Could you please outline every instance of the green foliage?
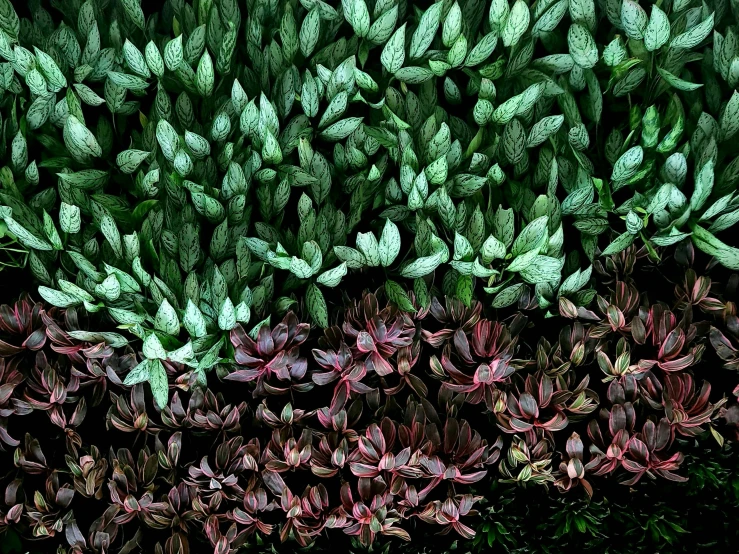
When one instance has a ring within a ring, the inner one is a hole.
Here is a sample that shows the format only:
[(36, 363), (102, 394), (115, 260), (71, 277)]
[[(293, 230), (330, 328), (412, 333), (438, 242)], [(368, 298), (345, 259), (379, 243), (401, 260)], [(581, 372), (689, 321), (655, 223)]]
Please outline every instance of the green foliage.
[(498, 309), (513, 305), (556, 313), (561, 300), (586, 308), (593, 300), (590, 265), (602, 254), (615, 254), (638, 242), (657, 260), (663, 248), (687, 240), (728, 268), (739, 269), (739, 250), (721, 239), (739, 220), (739, 148), (732, 139), (739, 130), (739, 49), (733, 3), (681, 1), (649, 6), (631, 2), (470, 0), (415, 3), (392, 0), (193, 2), (168, 0), (160, 11), (147, 15), (138, 0), (65, 0), (50, 13), (39, 1), (30, 4), (32, 18), (18, 17), (12, 4), (4, 1), (0, 29), (2, 218), (15, 264), (22, 263), (14, 244), (23, 246), (44, 299), (59, 306), (83, 305), (90, 312), (103, 311), (141, 340), (156, 336), (168, 356), (185, 348), (195, 377), (202, 381), (207, 354), (237, 322), (254, 323), (301, 300), (313, 323), (327, 327), (334, 291), (358, 277), (368, 285), (385, 285), (394, 302), (407, 311), (432, 287), (469, 305), (477, 298)]
[(624, 487), (607, 491), (590, 501), (585, 497), (562, 496), (530, 489), (523, 496), (496, 483), (486, 495), (487, 505), (480, 510), (481, 521), (476, 528), (475, 551), (500, 548), (507, 552), (556, 552), (565, 549), (597, 549), (608, 553), (645, 552), (718, 552), (728, 548), (737, 538), (736, 506), (739, 501), (739, 483), (733, 473), (736, 468), (736, 455), (731, 448), (720, 452), (705, 449), (703, 444), (695, 444), (686, 458), (686, 467), (691, 479), (687, 483), (653, 485), (631, 490)]

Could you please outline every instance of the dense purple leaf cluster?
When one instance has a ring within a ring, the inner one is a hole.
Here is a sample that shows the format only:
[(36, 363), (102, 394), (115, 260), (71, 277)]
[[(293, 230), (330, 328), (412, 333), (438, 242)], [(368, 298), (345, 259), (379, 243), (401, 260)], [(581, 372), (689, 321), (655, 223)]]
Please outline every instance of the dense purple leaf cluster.
[(77, 310), (51, 308), (25, 297), (0, 309), (0, 461), (15, 468), (3, 476), (0, 530), (11, 526), (24, 536), (58, 541), (70, 553), (128, 552), (160, 529), (170, 534), (155, 546), (157, 552), (182, 553), (204, 540), (216, 554), (227, 554), (257, 538), (308, 545), (320, 535), (342, 532), (369, 546), (381, 536), (408, 539), (417, 527), (427, 525), (471, 539), (479, 483), (488, 480), (552, 484), (563, 493), (581, 485), (591, 497), (600, 479), (614, 478), (633, 486), (645, 477), (684, 480), (676, 439), (711, 432), (718, 441), (736, 437), (739, 411), (728, 390), (714, 390), (707, 379), (720, 370), (701, 363), (705, 357), (723, 361), (727, 369), (736, 370), (739, 362), (739, 322), (733, 297), (737, 276), (721, 287), (689, 268), (675, 289), (672, 303), (650, 302), (631, 275), (642, 254), (632, 248), (596, 267), (604, 286), (593, 311), (560, 303), (561, 315), (572, 319), (551, 343), (524, 311), (496, 321), (487, 317), (479, 303), (469, 307), (454, 299), (433, 298), (429, 308), (403, 312), (382, 300), (383, 292), (367, 293), (346, 307), (326, 330), (313, 329), (291, 311), (275, 326), (262, 325), (252, 336), (239, 325), (230, 332), (233, 356), (208, 377), (209, 388), (198, 387), (183, 365), (165, 362), (171, 392), (169, 406), (157, 411), (143, 384), (127, 387), (122, 381), (141, 359), (136, 349), (76, 340), (69, 332), (86, 329), (87, 317)]

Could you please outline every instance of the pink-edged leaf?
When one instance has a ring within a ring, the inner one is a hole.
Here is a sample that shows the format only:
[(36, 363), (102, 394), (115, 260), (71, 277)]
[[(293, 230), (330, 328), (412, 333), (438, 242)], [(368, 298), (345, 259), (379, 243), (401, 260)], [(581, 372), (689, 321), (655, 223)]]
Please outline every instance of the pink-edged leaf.
[(482, 470), (484, 471), (480, 471), (468, 474), (460, 475), (455, 478), (454, 481), (461, 484), (471, 484), (479, 481), (487, 475), (487, 470)]
[(521, 432), (525, 432), (531, 430), (533, 427), (533, 425), (525, 422), (514, 417), (512, 417), (509, 421), (511, 427), (514, 431)]
[(249, 382), (253, 380), (258, 378), (263, 372), (259, 370), (238, 370), (225, 376), (224, 379), (233, 381), (242, 382)]
[(524, 391), (519, 398), (518, 404), (523, 415), (528, 418), (534, 418), (538, 417), (539, 413), (539, 408), (535, 399), (530, 393)]
[(350, 468), (352, 472), (355, 476), (360, 477), (370, 478), (375, 477), (380, 474), (380, 473), (377, 467), (366, 464), (355, 462), (350, 462)]
[(367, 365), (368, 369), (372, 369), (380, 376), (385, 376), (393, 373), (393, 368), (391, 364), (377, 352), (372, 352), (369, 356), (367, 360)]
[(361, 352), (365, 353), (372, 352), (376, 352), (377, 348), (374, 341), (372, 337), (368, 332), (364, 331), (360, 331), (357, 337), (357, 349)]
[(468, 539), (473, 539), (477, 533), (473, 529), (457, 521), (452, 524), (455, 531), (460, 534), (463, 538)]

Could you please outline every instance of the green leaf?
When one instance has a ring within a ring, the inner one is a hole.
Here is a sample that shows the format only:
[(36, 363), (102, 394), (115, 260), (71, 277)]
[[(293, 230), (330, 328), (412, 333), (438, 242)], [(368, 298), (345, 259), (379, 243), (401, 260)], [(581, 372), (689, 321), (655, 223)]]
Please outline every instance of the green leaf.
[(150, 152), (132, 149), (121, 152), (116, 158), (116, 162), (122, 172), (126, 174), (130, 174), (136, 171), (139, 166), (150, 154)]
[(356, 35), (361, 38), (366, 37), (370, 29), (370, 15), (365, 0), (342, 0), (343, 13), (346, 20), (352, 27)]
[(491, 304), (493, 308), (504, 308), (512, 305), (517, 302), (522, 295), (523, 294), (525, 285), (522, 282), (508, 287), (499, 292), (493, 300)]
[(320, 137), (326, 140), (334, 142), (345, 139), (352, 133), (362, 124), (363, 118), (361, 117), (352, 117), (343, 119), (331, 125), (319, 134)]
[(385, 283), (385, 291), (389, 300), (401, 310), (408, 312), (412, 312), (415, 311), (412, 303), (408, 295), (401, 285), (391, 280), (387, 280)]
[(628, 38), (635, 40), (640, 40), (644, 38), (644, 33), (648, 24), (648, 17), (644, 9), (637, 3), (632, 0), (623, 0), (621, 6), (621, 22)]
[(673, 38), (670, 43), (670, 48), (679, 49), (689, 49), (694, 47), (701, 43), (706, 38), (707, 38), (714, 26), (714, 13), (712, 13), (707, 18), (687, 31)]
[(159, 78), (162, 78), (164, 74), (164, 61), (158, 48), (154, 42), (150, 41), (146, 46), (144, 52), (147, 65), (151, 71), (155, 75)]
[(682, 91), (692, 91), (697, 89), (703, 86), (703, 84), (695, 83), (691, 83), (682, 79), (663, 69), (657, 66), (657, 70), (662, 78), (672, 87)]
[(401, 268), (400, 273), (404, 278), (414, 279), (426, 276), (434, 271), (444, 260), (444, 252), (440, 251), (432, 255), (418, 258), (407, 264), (406, 264)]
[[(595, 4), (593, 0), (569, 0), (569, 6), (570, 18), (572, 22), (581, 24), (587, 28), (591, 33), (595, 31), (596, 25), (596, 15)], [(548, 32), (554, 29), (547, 29)]]
[(423, 67), (411, 66), (400, 68), (395, 75), (401, 81), (410, 84), (421, 84), (431, 79), (434, 75), (431, 70)]
[(167, 406), (168, 400), (168, 384), (166, 372), (160, 360), (151, 360), (149, 364), (149, 382), (156, 406), (161, 410)]
[(720, 118), (720, 127), (723, 141), (731, 139), (739, 130), (739, 92), (735, 91), (734, 90)]
[(46, 237), (52, 245), (55, 250), (63, 250), (63, 245), (55, 226), (53, 220), (49, 214), (43, 209), (43, 222), (44, 230)]
[(145, 337), (142, 347), (142, 352), (145, 357), (149, 359), (166, 359), (166, 352), (159, 339), (155, 333), (150, 333)]
[(121, 291), (120, 283), (114, 275), (110, 275), (104, 279), (103, 282), (95, 286), (95, 293), (109, 301), (113, 302), (119, 298)]
[(360, 269), (366, 265), (367, 265), (366, 259), (362, 253), (350, 247), (342, 246), (334, 246), (334, 252), (339, 260), (346, 263), (348, 268), (356, 269)]
[(382, 14), (372, 25), (367, 36), (368, 40), (376, 45), (380, 45), (385, 43), (391, 35), (398, 19), (398, 6), (396, 5)]
[(140, 0), (121, 0), (121, 3), (126, 14), (131, 20), (135, 26), (142, 30), (144, 29), (145, 19), (144, 13), (140, 4)]
[(690, 206), (692, 211), (695, 212), (699, 211), (703, 206), (713, 190), (714, 178), (714, 174), (713, 161), (709, 160), (700, 170), (695, 181), (695, 188), (690, 200)]
[(715, 257), (718, 262), (725, 267), (734, 270), (739, 270), (739, 249), (725, 244), (708, 231), (697, 225), (691, 225), (692, 235), (692, 240), (699, 249), (708, 254)]
[(318, 125), (319, 129), (336, 121), (345, 112), (348, 101), (348, 96), (345, 91), (341, 91), (332, 99), (321, 118)]
[(291, 259), (289, 266), (289, 270), (297, 277), (300, 279), (308, 279), (313, 275), (313, 271), (311, 265), (307, 262), (295, 256), (294, 255)]
[(626, 181), (636, 174), (643, 160), (643, 149), (639, 146), (634, 146), (625, 152), (615, 163), (611, 178), (614, 181)]
[(506, 268), (507, 271), (512, 272), (519, 272), (529, 266), (534, 260), (538, 256), (539, 250), (535, 248), (528, 251), (520, 254), (516, 256)]
[(205, 319), (199, 308), (188, 298), (188, 301), (183, 320), (183, 324), (188, 333), (195, 338), (200, 338), (206, 336), (207, 332)]
[(61, 181), (70, 186), (86, 190), (88, 190), (100, 187), (104, 185), (108, 182), (109, 176), (108, 172), (100, 170), (88, 169), (90, 170), (84, 170), (73, 173), (57, 173), (57, 175)]
[(404, 24), (395, 31), (390, 39), (385, 45), (382, 51), (380, 59), (382, 64), (389, 73), (394, 74), (402, 67), (405, 60), (405, 34), (406, 24)]
[(48, 120), (54, 109), (54, 95), (49, 94), (44, 96), (40, 96), (33, 101), (26, 115), (26, 119), (29, 130), (35, 130), (41, 128)]
[(123, 258), (123, 250), (119, 230), (111, 214), (105, 213), (101, 219), (100, 226), (100, 230), (110, 245), (113, 251), (118, 258)]
[(82, 304), (82, 301), (76, 297), (41, 285), (38, 290), (42, 298), (51, 305), (62, 308), (66, 308)]
[(325, 328), (329, 326), (328, 317), (328, 311), (326, 302), (321, 291), (315, 284), (312, 283), (308, 285), (306, 293), (306, 300), (308, 312), (314, 322), (321, 327)]
[(108, 79), (115, 85), (124, 89), (138, 92), (142, 91), (148, 87), (147, 81), (141, 78), (136, 76), (114, 71), (108, 71)]
[[(440, 23), (442, 8), (442, 3), (436, 2), (429, 7), (423, 14), (415, 31), (412, 37), (410, 47), (410, 58), (415, 59), (420, 58), (429, 48), (438, 30)], [(395, 74), (395, 71), (390, 72)]]
[(312, 54), (318, 42), (320, 34), (320, 14), (318, 8), (313, 8), (308, 14), (302, 22), (299, 37), (300, 49), (303, 55), (307, 58)]
[(530, 14), (528, 5), (522, 0), (516, 0), (513, 6), (502, 30), (501, 35), (502, 40), (505, 47), (512, 47), (516, 46), (528, 28), (530, 21)]
[(138, 313), (123, 309), (108, 306), (107, 309), (111, 317), (117, 322), (123, 325), (131, 325), (140, 324), (144, 322), (146, 318), (144, 315)]
[(221, 330), (225, 331), (229, 331), (236, 326), (236, 315), (235, 308), (231, 300), (227, 296), (221, 307), (218, 317), (218, 325)]
[(568, 0), (560, 0), (552, 5), (542, 16), (537, 19), (532, 29), (532, 36), (538, 37), (545, 33), (549, 33), (555, 29), (563, 18), (569, 7), (571, 12), (571, 18), (574, 22), (578, 22), (588, 27), (591, 32), (594, 30), (594, 25), (590, 25), (589, 21), (585, 21), (575, 13), (573, 16), (573, 6), (577, 9), (586, 5), (590, 0), (575, 0), (568, 2)]
[(154, 320), (154, 327), (158, 330), (164, 333), (175, 336), (179, 335), (180, 322), (175, 310), (165, 298), (160, 305)]
[(644, 45), (648, 51), (656, 51), (669, 41), (671, 28), (668, 17), (656, 4), (653, 5), (649, 22), (644, 33)]
[(365, 233), (358, 233), (356, 240), (357, 248), (362, 254), (367, 264), (373, 267), (380, 265), (380, 260), (381, 260), (378, 242), (373, 232), (369, 232)]
[(316, 282), (324, 286), (331, 288), (338, 286), (342, 279), (347, 273), (347, 262), (343, 262), (338, 266), (324, 272), (316, 278)]
[(548, 256), (538, 255), (524, 268), (519, 272), (524, 281), (530, 284), (535, 284), (549, 282), (558, 283), (561, 276), (560, 272), (562, 267), (560, 260)]
[(176, 37), (177, 38), (171, 40), (165, 45), (164, 52), (164, 61), (167, 68), (171, 71), (175, 71), (184, 63), (183, 52), (183, 38), (181, 34)]
[(93, 133), (73, 115), (70, 114), (67, 118), (64, 127), (63, 136), (66, 147), (75, 158), (84, 159), (89, 156), (98, 157), (102, 156), (102, 150)]
[(494, 50), (497, 43), (498, 37), (497, 33), (492, 32), (485, 35), (474, 47), (467, 56), (465, 63), (465, 67), (472, 67), (485, 61), (490, 57)]
[(64, 233), (74, 234), (79, 232), (81, 228), (81, 220), (80, 209), (79, 207), (62, 202), (60, 206), (59, 219), (60, 227)]
[(574, 24), (570, 26), (567, 36), (570, 54), (577, 65), (584, 69), (588, 69), (595, 66), (599, 57), (597, 46), (590, 32), (584, 27), (578, 24)]
[(195, 83), (198, 93), (205, 98), (209, 97), (213, 92), (215, 81), (215, 74), (212, 59), (207, 49), (202, 55), (198, 64), (195, 81)]
[(628, 247), (635, 241), (636, 235), (629, 233), (630, 232), (625, 232), (614, 240), (602, 253), (603, 256), (608, 256), (616, 254), (624, 250)]
[(380, 238), (379, 247), (379, 254), (380, 262), (383, 267), (388, 267), (395, 261), (400, 251), (401, 243), (401, 239), (398, 226), (389, 219), (387, 219)]
[(139, 76), (146, 79), (150, 77), (151, 73), (144, 57), (140, 50), (132, 43), (127, 38), (123, 46), (123, 53), (127, 64), (132, 71)]
[(544, 142), (548, 138), (560, 129), (564, 121), (564, 115), (557, 115), (555, 116), (548, 116), (543, 118), (534, 125), (529, 133), (526, 143), (526, 147), (529, 148), (537, 146)]
[(541, 248), (547, 236), (548, 216), (543, 216), (534, 220), (525, 227), (513, 243), (511, 254), (515, 257), (535, 249)]
[(6, 216), (4, 220), (8, 230), (14, 235), (21, 244), (27, 248), (43, 251), (48, 251), (54, 248), (46, 241), (38, 237), (23, 226), (10, 216)]
[(124, 380), (124, 385), (131, 386), (148, 381), (150, 374), (150, 366), (153, 362), (153, 360), (145, 359), (131, 370), (126, 376)]

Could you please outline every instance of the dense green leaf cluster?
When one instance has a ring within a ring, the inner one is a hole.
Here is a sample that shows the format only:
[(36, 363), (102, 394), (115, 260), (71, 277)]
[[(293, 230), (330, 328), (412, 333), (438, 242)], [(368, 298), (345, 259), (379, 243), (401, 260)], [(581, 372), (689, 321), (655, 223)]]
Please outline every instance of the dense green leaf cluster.
[(739, 46), (734, 2), (677, 0), (644, 6), (630, 0), (515, 0), (465, 0), (413, 3), (402, 0), (248, 0), (169, 0), (148, 16), (139, 0), (64, 0), (48, 8), (34, 0), (21, 18), (9, 0), (0, 0), (0, 73), (3, 167), (0, 171), (3, 233), (24, 247), (44, 300), (61, 307), (83, 305), (89, 312), (103, 311), (145, 343), (146, 361), (134, 379), (151, 381), (163, 406), (162, 359), (187, 364), (201, 383), (222, 354), (223, 336), (238, 323), (253, 324), (300, 301), (315, 324), (329, 326), (333, 288), (345, 288), (357, 274), (365, 286), (382, 287), (404, 311), (426, 306), (437, 291), (469, 304), (476, 298), (497, 309), (512, 305), (563, 313), (592, 303), (591, 263), (602, 254), (616, 254), (637, 241), (657, 260), (663, 248), (687, 240), (731, 269), (739, 269), (739, 250), (716, 237), (739, 221), (739, 148), (733, 140), (739, 128)]

